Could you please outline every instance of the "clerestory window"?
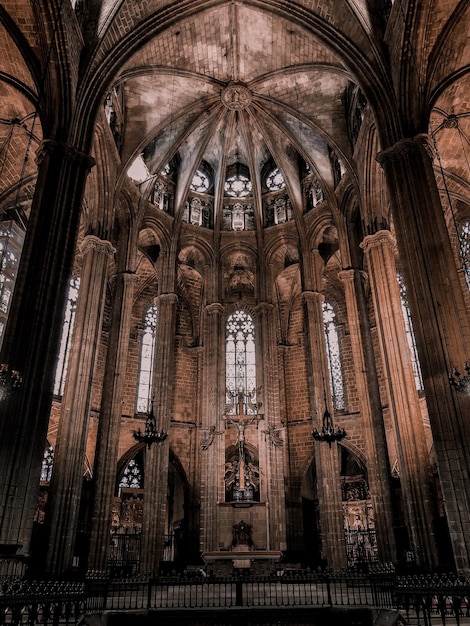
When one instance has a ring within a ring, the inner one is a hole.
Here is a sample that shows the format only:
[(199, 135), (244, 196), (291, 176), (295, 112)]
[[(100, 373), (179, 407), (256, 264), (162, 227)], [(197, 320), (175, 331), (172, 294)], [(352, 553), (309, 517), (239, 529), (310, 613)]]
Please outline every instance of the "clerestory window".
[(242, 310), (238, 310), (228, 317), (226, 328), (226, 384), (227, 394), (231, 394), (233, 400), (229, 414), (241, 413), (246, 415), (256, 413), (255, 401), (256, 387), (256, 367), (254, 322), (252, 316)]
[(464, 272), (465, 277), (468, 288), (470, 289), (470, 221), (466, 221), (466, 222), (462, 224), (459, 234), (459, 242), (460, 254), (463, 266)]
[(336, 314), (332, 305), (325, 301), (322, 306), (323, 310), (324, 333), (325, 339), (329, 373), (330, 389), (335, 409), (340, 410), (345, 410), (344, 388), (339, 337), (337, 319)]
[(424, 387), (417, 349), (414, 331), (411, 317), (411, 313), (408, 300), (406, 286), (402, 275), (398, 272), (397, 277), (399, 286), (402, 312), (405, 324), (407, 340), (410, 350), (411, 356), (411, 360), (416, 387), (418, 391), (423, 391)]
[(152, 398), (153, 368), (155, 353), (155, 344), (158, 314), (157, 316), (157, 305), (151, 305), (147, 311), (144, 320), (144, 325), (141, 346), (139, 376), (137, 396), (137, 413), (145, 413), (149, 412)]
[(80, 277), (72, 277), (69, 286), (67, 300), (60, 344), (58, 361), (56, 369), (53, 394), (57, 396), (62, 396), (64, 392), (71, 346), (72, 336), (76, 313), (80, 282)]

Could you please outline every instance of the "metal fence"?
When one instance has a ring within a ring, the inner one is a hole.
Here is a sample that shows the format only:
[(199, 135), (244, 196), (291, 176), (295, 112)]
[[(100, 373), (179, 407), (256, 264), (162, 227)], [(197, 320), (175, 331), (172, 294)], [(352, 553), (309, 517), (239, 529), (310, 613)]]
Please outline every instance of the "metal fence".
[(470, 618), (470, 580), (453, 576), (427, 577), (410, 576), (398, 577), (391, 573), (361, 574), (343, 573), (278, 574), (266, 577), (242, 576), (227, 578), (206, 577), (203, 572), (192, 572), (191, 576), (170, 576), (153, 580), (124, 579), (120, 580), (96, 579), (81, 583), (51, 582), (38, 583), (15, 579), (4, 580), (0, 587), (0, 624), (52, 625), (65, 624), (75, 625), (83, 614), (98, 613), (105, 610), (122, 611), (151, 609), (164, 611), (193, 609), (282, 608), (306, 608), (310, 607), (351, 608), (365, 607), (400, 610), (407, 621), (428, 626), (435, 624), (459, 624)]

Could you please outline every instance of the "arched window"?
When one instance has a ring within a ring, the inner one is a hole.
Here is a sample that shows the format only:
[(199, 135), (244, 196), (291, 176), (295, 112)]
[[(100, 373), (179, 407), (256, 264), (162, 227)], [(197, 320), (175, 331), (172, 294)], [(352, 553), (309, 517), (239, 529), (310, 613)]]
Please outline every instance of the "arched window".
[(464, 271), (466, 282), (469, 289), (470, 289), (470, 221), (466, 221), (466, 222), (462, 224), (459, 234), (459, 249)]
[(398, 272), (397, 277), (399, 286), (402, 311), (404, 319), (408, 344), (410, 349), (412, 365), (416, 387), (418, 391), (422, 391), (424, 387), (416, 344), (415, 336), (412, 323), (411, 314), (408, 301), (406, 287), (402, 275)]
[(152, 304), (147, 311), (144, 320), (144, 326), (141, 347), (139, 377), (137, 397), (137, 413), (147, 413), (150, 409), (150, 405), (152, 397), (153, 367), (155, 352), (155, 340), (157, 324), (157, 306)]
[(75, 319), (80, 282), (80, 277), (73, 277), (70, 282), (66, 306), (58, 360), (55, 377), (54, 390), (54, 395), (58, 396), (62, 396), (64, 392), (68, 367), (68, 363), (71, 345), (72, 335)]
[(41, 470), (41, 474), (40, 479), (42, 483), (50, 483), (52, 475), (54, 455), (53, 447), (48, 443), (47, 443), (44, 454), (43, 459)]
[(142, 489), (143, 487), (143, 471), (141, 465), (138, 458), (133, 458), (135, 459), (131, 459), (125, 468), (118, 486), (121, 488)]
[(229, 316), (226, 326), (226, 383), (227, 393), (232, 395), (232, 406), (228, 412), (232, 414), (241, 413), (246, 415), (256, 413), (256, 407), (254, 403), (256, 391), (256, 369), (254, 323), (252, 317), (244, 311), (238, 310)]
[(330, 386), (334, 407), (339, 410), (343, 410), (345, 407), (343, 377), (342, 370), (340, 349), (336, 315), (332, 305), (327, 302), (323, 302), (323, 317), (327, 356), (329, 372)]

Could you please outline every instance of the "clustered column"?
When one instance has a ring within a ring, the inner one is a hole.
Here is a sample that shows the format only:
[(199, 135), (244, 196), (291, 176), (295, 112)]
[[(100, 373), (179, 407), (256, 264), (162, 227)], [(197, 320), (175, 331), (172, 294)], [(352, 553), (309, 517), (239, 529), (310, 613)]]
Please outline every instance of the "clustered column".
[(91, 398), (91, 383), (94, 372), (98, 350), (106, 291), (107, 271), (108, 263), (114, 252), (114, 247), (108, 242), (90, 234), (83, 241), (81, 247), (83, 262), (77, 310), (70, 356), (66, 387), (62, 401), (56, 448), (54, 452), (54, 466), (50, 489), (46, 522), (50, 533), (50, 539), (47, 555), (47, 568), (49, 572), (57, 574), (71, 569), (78, 521), (88, 429)]
[[(379, 557), (382, 562), (395, 562), (396, 558), (395, 540), (393, 534), (394, 519), (391, 496), (390, 471), (382, 411), (380, 407), (378, 386), (373, 361), (369, 352), (365, 349), (362, 325), (367, 320), (361, 320), (358, 299), (363, 298), (360, 272), (354, 269), (347, 269), (338, 273), (344, 285), (348, 319), (348, 325), (355, 373), (355, 379), (358, 393), (367, 461), (367, 472), (378, 543)], [(360, 312), (364, 315), (364, 310)]]
[(103, 573), (107, 571), (107, 564), (109, 541), (112, 519), (112, 511), (115, 488), (119, 438), (122, 414), (122, 404), (129, 346), (129, 339), (134, 291), (137, 278), (133, 272), (123, 271), (115, 275), (113, 304), (103, 387), (93, 475), (95, 484), (94, 490), (89, 560), (87, 569)]
[(377, 155), (385, 174), (400, 255), (400, 263), (406, 284), (421, 367), (439, 474), (456, 566), (459, 572), (470, 574), (470, 499), (468, 485), (470, 473), (470, 396), (457, 393), (449, 387), (448, 375), (453, 367), (461, 368), (470, 355), (470, 317), (466, 308), (433, 169), (433, 152), (425, 135), (404, 139)]
[[(338, 444), (334, 442), (330, 445), (325, 442), (315, 441), (314, 450), (320, 518), (322, 550), (322, 555), (330, 568), (341, 568), (347, 565), (343, 515)], [(313, 427), (321, 430), (323, 413), (327, 408), (332, 416), (333, 410), (329, 388), (326, 346), (324, 338), (322, 304), (324, 297), (319, 291), (305, 291), (303, 295), (306, 310), (313, 384), (313, 405), (315, 409), (313, 420)]]
[(224, 370), (221, 360), (221, 343), (223, 335), (221, 324), (222, 315), (224, 308), (220, 303), (213, 303), (206, 306), (205, 313), (203, 354), (202, 358), (201, 423), (201, 477), (200, 481), (201, 489), (201, 525), (200, 534), (201, 550), (206, 551), (218, 550), (219, 546), (219, 513), (217, 503), (224, 500), (224, 487), (223, 483), (224, 467), (224, 459), (219, 460), (220, 455), (224, 455), (224, 440), (223, 436), (224, 426), (221, 422), (220, 407), (220, 397), (226, 395), (220, 393), (220, 372)]
[(263, 406), (264, 421), (260, 422), (261, 433), (265, 439), (266, 450), (265, 475), (267, 483), (266, 490), (267, 523), (269, 523), (267, 549), (286, 550), (286, 534), (284, 469), (284, 441), (282, 435), (284, 430), (280, 414), (279, 382), (280, 378), (276, 347), (276, 327), (273, 319), (274, 309), (272, 304), (264, 302), (259, 304), (257, 308), (260, 319), (260, 344), (263, 356), (262, 381), (264, 408)]
[(53, 382), (63, 317), (63, 309), (73, 262), (81, 208), (81, 200), (87, 175), (94, 162), (92, 158), (69, 145), (44, 140), (38, 155), (38, 175), (32, 208), (10, 314), (3, 341), (1, 362), (8, 364), (11, 370), (18, 370), (22, 377), (22, 388), (0, 404), (0, 543), (17, 547), (22, 555), (28, 555), (39, 486), (39, 481), (52, 399)]
[(407, 341), (396, 271), (394, 238), (389, 231), (379, 231), (373, 235), (367, 235), (361, 245), (365, 251), (371, 286), (377, 324), (379, 329), (379, 338), (385, 370), (390, 406), (398, 447), (400, 476), (404, 501), (411, 548), (418, 551), (420, 557), (429, 568), (436, 564), (436, 548), (432, 528), (433, 518), (430, 485), (430, 472), (429, 457), (426, 445), (423, 422), (412, 367), (410, 350)]
[[(169, 450), (169, 438), (161, 443), (154, 443), (145, 453), (145, 493), (144, 497), (140, 568), (141, 576), (154, 576), (158, 574), (159, 564), (163, 554), (165, 526), (167, 505)], [(177, 296), (173, 292), (157, 296), (158, 320), (155, 343), (156, 349), (153, 376), (154, 410), (157, 422), (157, 430), (170, 434), (173, 393), (175, 358), (175, 336)]]

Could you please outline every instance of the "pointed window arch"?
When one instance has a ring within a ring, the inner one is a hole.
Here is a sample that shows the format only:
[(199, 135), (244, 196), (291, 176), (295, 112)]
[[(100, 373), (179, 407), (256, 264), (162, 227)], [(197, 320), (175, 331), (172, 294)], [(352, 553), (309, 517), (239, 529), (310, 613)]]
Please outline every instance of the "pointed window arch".
[(467, 285), (470, 291), (470, 220), (467, 220), (461, 225), (459, 233), (459, 250), (464, 271), (464, 273)]
[(344, 388), (338, 328), (337, 318), (333, 307), (329, 302), (325, 301), (322, 306), (323, 310), (324, 333), (325, 337), (328, 366), (329, 371), (330, 389), (335, 409), (344, 411), (345, 407)]
[(152, 397), (153, 368), (155, 353), (155, 344), (157, 324), (158, 317), (157, 312), (157, 307), (154, 303), (147, 310), (144, 320), (144, 325), (141, 346), (139, 376), (137, 396), (137, 406), (136, 408), (138, 413), (147, 413), (150, 409), (150, 405)]
[(408, 344), (410, 349), (412, 366), (416, 387), (418, 391), (423, 391), (424, 387), (417, 349), (415, 337), (407, 294), (406, 286), (402, 274), (398, 272), (397, 277), (399, 286), (402, 312), (405, 324), (406, 333)]
[[(255, 332), (254, 321), (251, 315), (242, 310), (237, 310), (228, 317), (226, 325), (226, 383), (227, 393), (231, 394), (233, 399), (232, 406), (228, 413), (237, 414), (237, 406), (242, 409), (244, 414), (252, 414), (257, 413), (252, 401), (256, 388), (256, 366), (255, 343)], [(243, 405), (237, 405), (239, 401)]]
[(77, 307), (80, 282), (80, 276), (74, 276), (70, 281), (63, 326), (55, 377), (53, 394), (57, 396), (62, 396), (64, 392), (71, 346), (71, 342)]

